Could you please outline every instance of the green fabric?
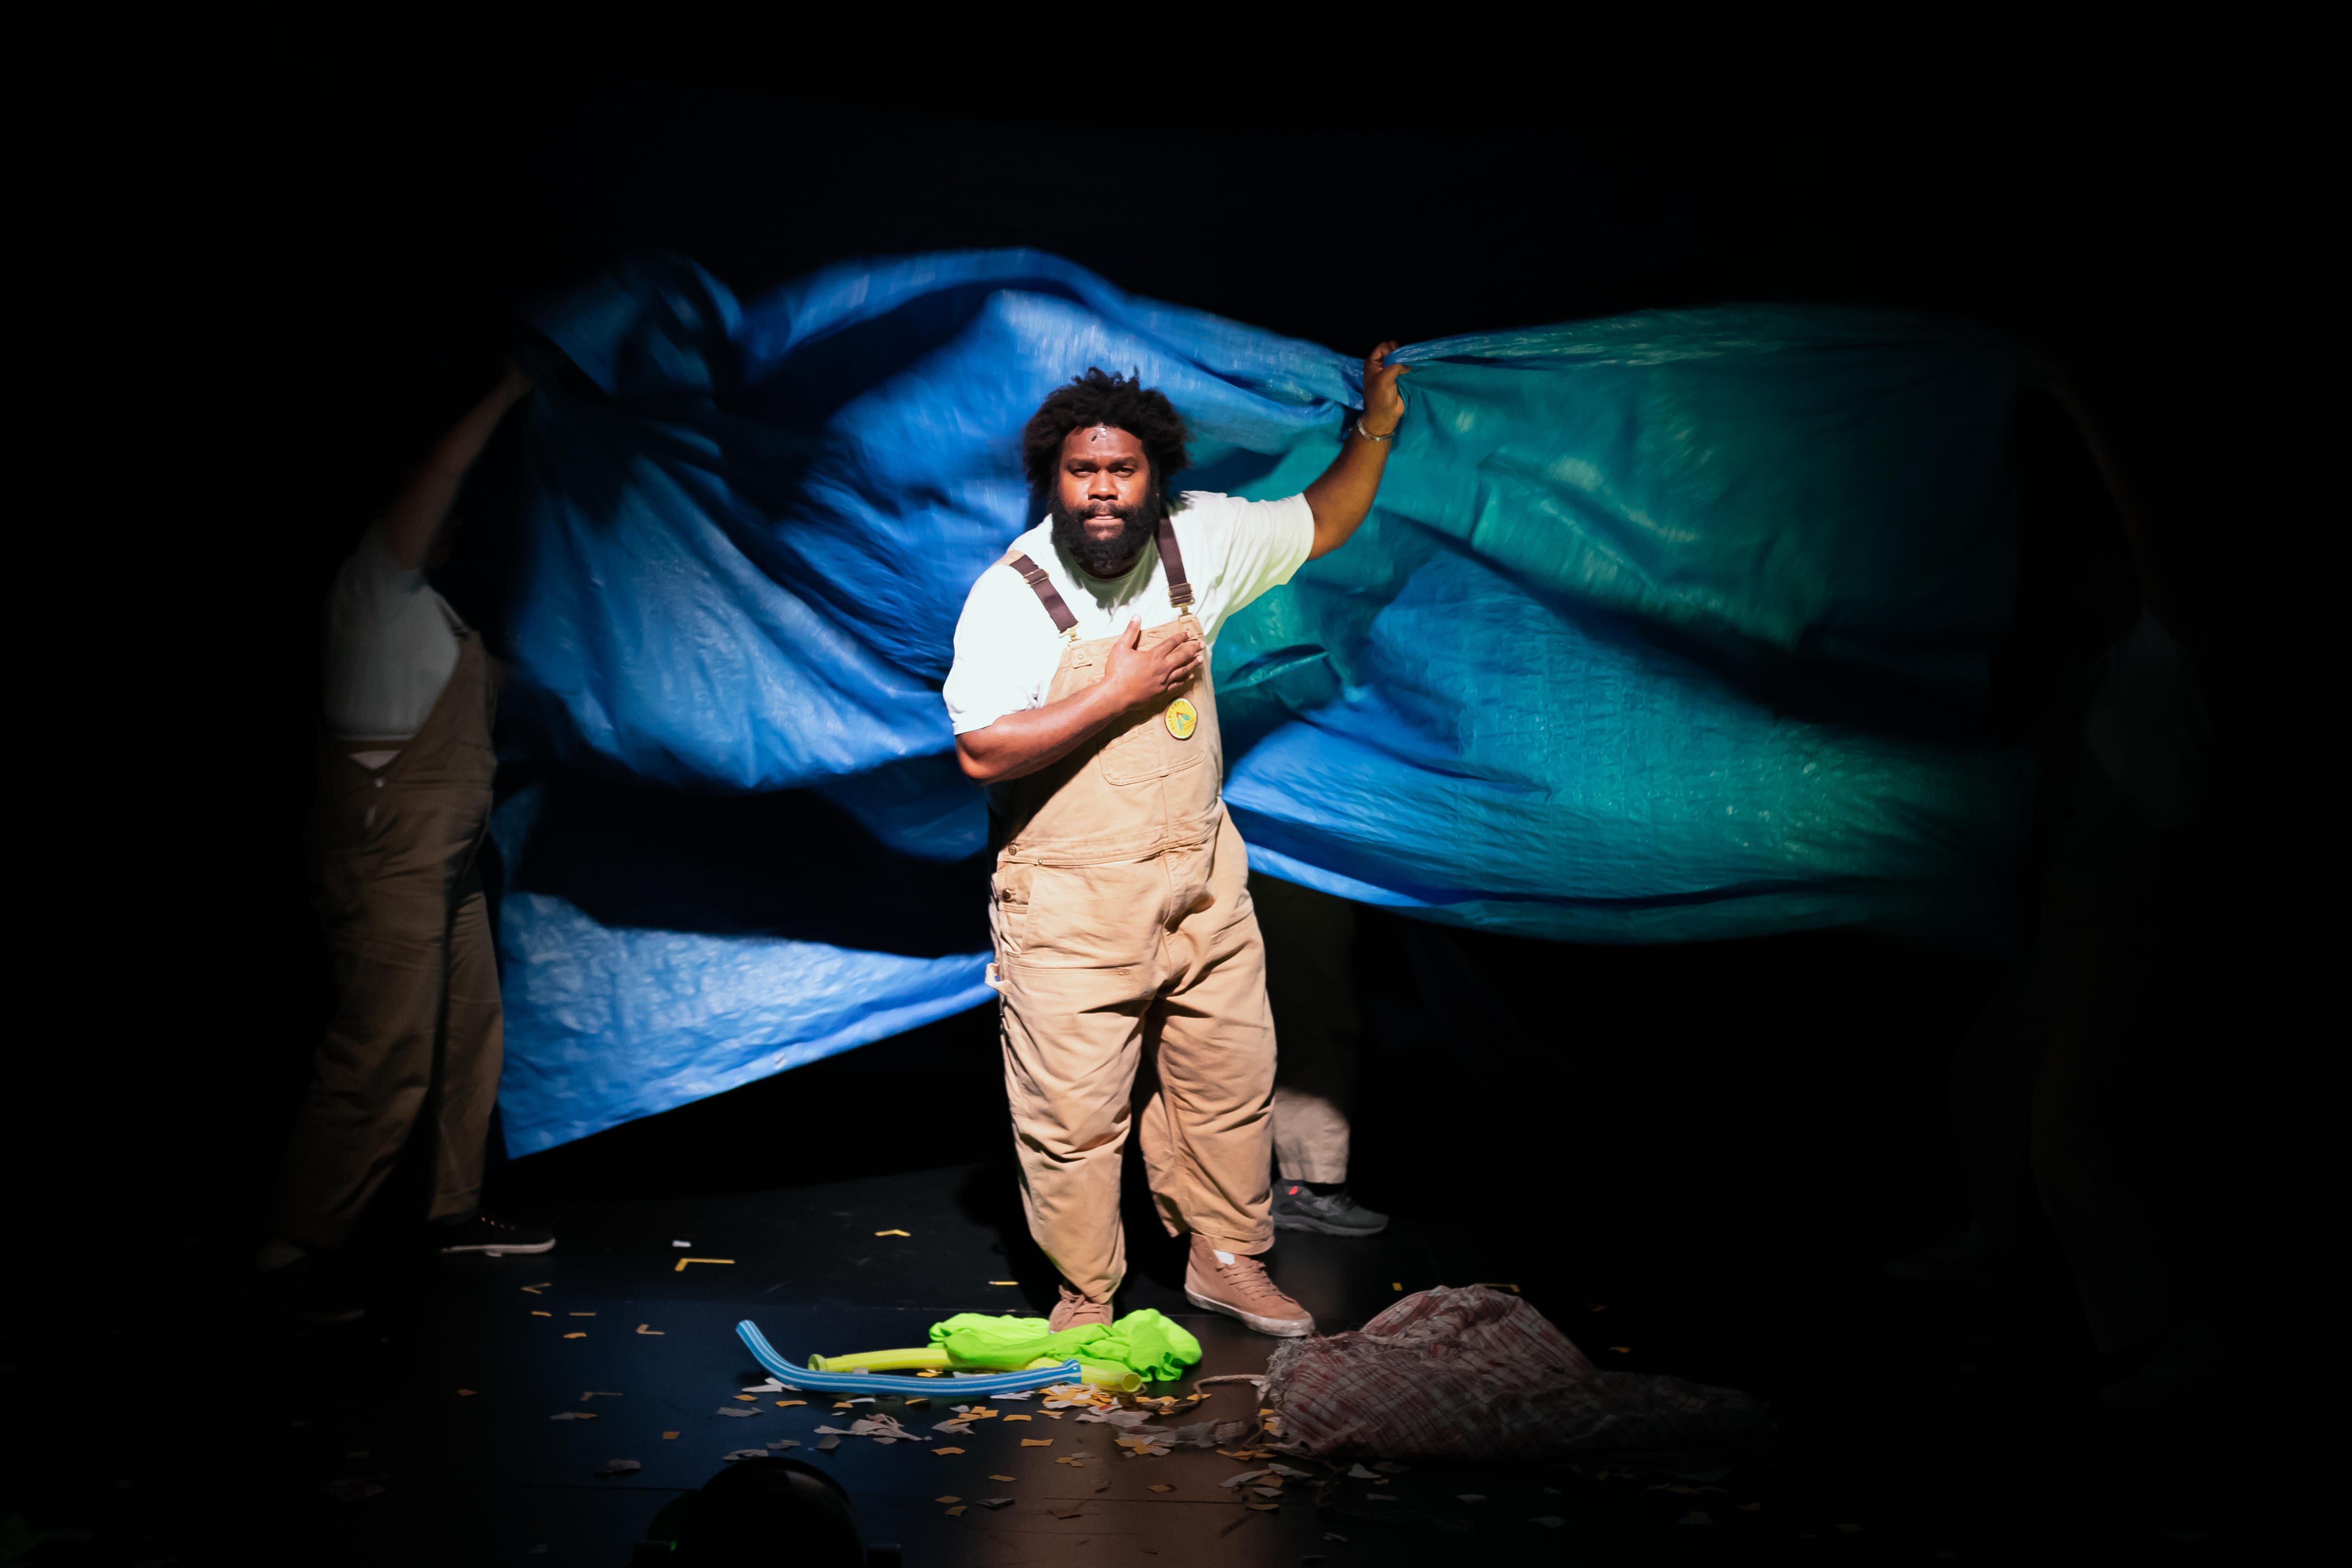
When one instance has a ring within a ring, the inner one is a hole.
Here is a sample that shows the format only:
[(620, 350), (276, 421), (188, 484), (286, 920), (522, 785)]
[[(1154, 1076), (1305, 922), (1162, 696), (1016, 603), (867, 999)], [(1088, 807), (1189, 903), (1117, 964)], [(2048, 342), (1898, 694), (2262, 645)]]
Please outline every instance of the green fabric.
[(1189, 1331), (1151, 1308), (1129, 1312), (1110, 1325), (1089, 1325), (1053, 1333), (1045, 1319), (961, 1313), (931, 1326), (929, 1341), (943, 1347), (958, 1365), (1017, 1371), (1040, 1358), (1082, 1358), (1087, 1362), (1121, 1365), (1148, 1380), (1171, 1380), (1202, 1358), (1199, 1342)]

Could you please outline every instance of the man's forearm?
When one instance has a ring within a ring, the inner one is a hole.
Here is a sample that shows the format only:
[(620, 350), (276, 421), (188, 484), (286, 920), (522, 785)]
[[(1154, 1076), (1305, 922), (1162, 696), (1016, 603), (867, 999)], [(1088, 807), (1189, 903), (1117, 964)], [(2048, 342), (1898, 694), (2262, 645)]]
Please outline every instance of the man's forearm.
[(1381, 483), (1391, 440), (1376, 441), (1352, 430), (1340, 454), (1328, 470), (1304, 492), (1314, 519), (1314, 540), (1308, 559), (1319, 557), (1345, 543), (1369, 513)]
[(1003, 715), (984, 727), (957, 736), (958, 760), (967, 775), (984, 784), (1006, 782), (1036, 773), (1068, 754), (1123, 710), (1100, 683), (1041, 708)]
[(386, 549), (402, 566), (411, 569), (423, 565), (469, 470), (483, 451), (502, 417), (528, 390), (530, 384), (510, 373), (438, 439), (379, 521)]

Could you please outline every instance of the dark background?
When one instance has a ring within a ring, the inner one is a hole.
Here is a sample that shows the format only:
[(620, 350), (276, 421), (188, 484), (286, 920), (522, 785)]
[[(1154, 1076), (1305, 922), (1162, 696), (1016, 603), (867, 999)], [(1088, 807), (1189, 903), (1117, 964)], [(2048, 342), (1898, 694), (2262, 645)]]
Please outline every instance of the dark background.
[[(298, 832), (315, 722), (319, 595), (400, 466), (488, 384), (519, 305), (634, 248), (683, 250), (745, 293), (845, 256), (1018, 243), (1063, 253), (1129, 289), (1342, 348), (1638, 309), (1747, 300), (1866, 301), (1991, 321), (2040, 341), (2077, 370), (2140, 479), (2221, 668), (2225, 752), (2184, 1033), (2152, 1132), (2255, 1363), (2315, 1404), (2342, 1397), (2346, 1366), (2314, 1260), (2339, 1242), (2334, 963), (2326, 850), (2341, 840), (2332, 702), (2312, 689), (2335, 667), (2336, 498), (2322, 488), (2341, 452), (2340, 316), (2318, 217), (2342, 199), (2325, 152), (2342, 50), (2328, 28), (2227, 27), (2200, 7), (2158, 5), (2021, 23), (1917, 17), (1873, 37), (1787, 26), (1725, 37), (1694, 16), (1640, 41), (1475, 18), (1449, 36), (1358, 11), (1240, 31), (1180, 13), (1006, 18), (945, 37), (911, 16), (862, 37), (769, 23), (583, 12), (558, 25), (358, 12), (334, 29), (17, 16), (21, 312), (17, 480), (22, 952), (9, 1070), (11, 1307), (183, 1280), (247, 1244), (325, 993), (301, 889)], [(1444, 940), (1374, 919), (1364, 949), (1394, 994), (1379, 1018), (1363, 1184), (1397, 1209), (1438, 1215), (1498, 1186), (1562, 1222), (1643, 1194), (1689, 1216), (1745, 1195), (1690, 1247), (1815, 1247), (1864, 1266), (1952, 1217), (1937, 1125), (1940, 1061), (1990, 977), (1962, 962), (1829, 937), (1631, 952)], [(797, 1094), (887, 1070), (852, 1056), (497, 1174), (513, 1197), (788, 1183), (773, 1152), (677, 1163), (718, 1117), (789, 1118)], [(966, 1018), (870, 1057), (985, 1085), (986, 1030)], [(2084, 1352), (2052, 1309), (2054, 1379)], [(486, 523), (467, 592), (495, 579), (496, 529)]]

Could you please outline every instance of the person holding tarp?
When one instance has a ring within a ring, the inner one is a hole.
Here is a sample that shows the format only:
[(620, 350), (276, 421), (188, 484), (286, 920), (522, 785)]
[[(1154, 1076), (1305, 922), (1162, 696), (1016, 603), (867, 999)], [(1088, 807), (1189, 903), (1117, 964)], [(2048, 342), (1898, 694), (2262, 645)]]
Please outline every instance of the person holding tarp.
[(494, 685), (482, 640), (427, 583), (425, 570), (446, 555), (458, 489), (504, 416), (531, 390), (531, 379), (509, 361), (500, 381), (437, 441), (341, 570), (328, 601), (325, 735), (311, 825), (319, 910), (326, 928), (339, 995), (289, 1142), (268, 1238), (246, 1288), (252, 1300), (309, 1321), (355, 1321), (364, 1311), (316, 1262), (343, 1247), (422, 1120), (432, 1141), (432, 1184), (426, 1216), (441, 1253), (547, 1252), (555, 1237), (480, 1212), (486, 1139), (502, 1065), (502, 1015), (498, 973), (478, 856), (492, 801)]
[(1006, 1077), (1031, 1233), (1063, 1276), (1053, 1330), (1108, 1322), (1126, 1265), (1118, 1207), (1120, 1157), (1132, 1117), (1140, 1120), (1142, 1152), (1163, 1225), (1188, 1238), (1187, 1299), (1273, 1335), (1311, 1334), (1313, 1318), (1267, 1277), (1275, 1034), (1244, 846), (1222, 803), (1223, 756), (1207, 652), (1226, 617), (1349, 539), (1370, 510), (1403, 407), (1386, 343), (1364, 362), (1364, 410), (1329, 468), (1300, 496), (1255, 503), (1206, 491), (1171, 496), (1168, 478), (1189, 466), (1183, 421), (1162, 394), (1093, 367), (1048, 396), (1023, 432), (1024, 470), (1048, 513), (973, 584), (959, 621), (944, 693), (963, 771), (990, 788), (996, 857), (991, 914)]

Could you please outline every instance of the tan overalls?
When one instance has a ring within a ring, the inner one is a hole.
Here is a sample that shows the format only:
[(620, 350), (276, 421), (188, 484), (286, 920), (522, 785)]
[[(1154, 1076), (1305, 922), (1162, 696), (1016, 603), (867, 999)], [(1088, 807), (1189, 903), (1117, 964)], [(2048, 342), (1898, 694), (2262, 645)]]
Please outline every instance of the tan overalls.
[[(1008, 786), (992, 889), (992, 922), (1007, 1084), (1031, 1233), (1073, 1289), (1107, 1302), (1125, 1275), (1119, 1196), (1121, 1152), (1135, 1115), (1150, 1186), (1170, 1234), (1196, 1233), (1222, 1250), (1255, 1255), (1269, 1247), (1270, 1116), (1276, 1041), (1265, 992), (1263, 946), (1247, 889), (1246, 849), (1221, 805), (1222, 756), (1213, 686), (1207, 668), (1178, 698), (1122, 716), (1060, 762)], [(1178, 620), (1143, 632), (1143, 647), (1199, 632), (1171, 524), (1162, 520), (1158, 542)], [(1055, 702), (1101, 679), (1114, 638), (1067, 643), (1046, 698)], [(1076, 621), (1042, 571), (1017, 552), (1005, 558), (1027, 580), (1066, 637)]]
[(330, 741), (322, 751), (313, 834), (320, 913), (326, 927), (339, 997), (289, 1142), (275, 1217), (278, 1235), (305, 1247), (333, 1247), (347, 1241), (362, 1210), (392, 1169), (419, 1117), (429, 1112), (434, 1159), (429, 1218), (469, 1215), (478, 1203), (488, 1130), (502, 1064), (502, 1016), (492, 937), (474, 859), (492, 802), (494, 692), (479, 636), (458, 626), (459, 660), (422, 729), (380, 770), (354, 759), (352, 743)]

